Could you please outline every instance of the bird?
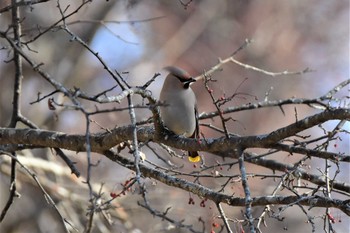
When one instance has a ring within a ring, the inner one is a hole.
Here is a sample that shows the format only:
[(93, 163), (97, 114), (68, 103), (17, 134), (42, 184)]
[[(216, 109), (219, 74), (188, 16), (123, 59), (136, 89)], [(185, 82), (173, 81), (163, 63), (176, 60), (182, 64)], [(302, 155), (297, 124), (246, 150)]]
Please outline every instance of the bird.
[[(196, 81), (191, 75), (181, 68), (170, 66), (163, 68), (170, 73), (166, 76), (160, 95), (160, 101), (164, 104), (160, 106), (160, 116), (165, 126), (176, 134), (189, 138), (199, 139), (199, 129), (198, 116), (197, 103), (195, 94), (189, 85)], [(200, 162), (200, 157), (197, 151), (188, 151), (188, 158), (190, 162)]]

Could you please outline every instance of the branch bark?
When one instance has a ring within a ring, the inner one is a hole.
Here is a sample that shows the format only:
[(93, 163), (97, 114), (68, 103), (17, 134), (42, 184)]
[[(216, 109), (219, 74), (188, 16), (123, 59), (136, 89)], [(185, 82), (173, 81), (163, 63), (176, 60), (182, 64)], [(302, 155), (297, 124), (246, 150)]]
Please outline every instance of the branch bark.
[[(168, 132), (163, 128), (163, 133), (159, 135), (169, 135), (167, 137), (159, 136), (152, 126), (137, 127), (137, 137), (140, 142), (145, 142), (152, 141), (156, 143), (162, 143), (172, 147), (185, 150), (190, 148), (195, 150), (215, 153), (225, 156), (224, 152), (229, 151), (239, 146), (243, 148), (276, 148), (281, 150), (290, 151), (290, 147), (281, 146), (280, 141), (314, 126), (316, 126), (329, 120), (345, 120), (350, 119), (350, 109), (337, 109), (333, 110), (328, 110), (312, 116), (308, 117), (286, 127), (278, 129), (269, 134), (241, 137), (230, 137), (212, 138), (202, 139), (199, 144), (197, 140), (179, 137)], [(24, 129), (0, 128), (0, 145), (11, 144), (24, 144), (33, 146), (43, 147), (60, 148), (80, 152), (86, 151), (85, 144), (86, 140), (85, 135), (71, 135), (60, 132), (34, 129)], [(101, 152), (127, 140), (132, 140), (133, 131), (134, 127), (131, 125), (116, 128), (108, 132), (92, 134), (90, 140), (92, 152)], [(299, 146), (298, 153), (304, 153), (311, 156), (330, 159), (337, 162), (350, 162), (350, 155), (346, 155), (334, 153), (310, 150)]]

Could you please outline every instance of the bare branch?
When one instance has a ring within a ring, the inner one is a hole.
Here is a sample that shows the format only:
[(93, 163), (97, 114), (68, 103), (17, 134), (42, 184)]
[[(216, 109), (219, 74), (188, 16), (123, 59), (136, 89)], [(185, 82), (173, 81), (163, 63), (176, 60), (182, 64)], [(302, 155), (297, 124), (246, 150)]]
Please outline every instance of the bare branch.
[(217, 203), (217, 207), (219, 211), (221, 217), (225, 225), (227, 232), (232, 233), (232, 231), (229, 224), (226, 216), (225, 213), (222, 208), (220, 203)]
[[(165, 184), (185, 190), (195, 194), (201, 197), (204, 197), (216, 203), (223, 203), (234, 206), (246, 206), (246, 198), (241, 198), (219, 193), (201, 185), (179, 178), (168, 175), (156, 169), (148, 167), (142, 164), (139, 164), (140, 170), (145, 177), (153, 178)], [(317, 196), (304, 196), (300, 197), (292, 195), (292, 196), (275, 196), (252, 197), (251, 202), (251, 206), (261, 206), (276, 204), (282, 205), (291, 204), (296, 204), (296, 203), (312, 207), (332, 207), (340, 209), (345, 213), (350, 216), (350, 203), (336, 199)], [(134, 162), (117, 154), (111, 150), (103, 152), (107, 157), (113, 161), (117, 161), (123, 164), (127, 167), (134, 170), (135, 166)]]
[(239, 167), (242, 179), (242, 184), (245, 195), (245, 207), (246, 211), (245, 215), (248, 220), (250, 232), (252, 233), (256, 233), (255, 228), (253, 220), (252, 209), (252, 200), (250, 190), (247, 179), (246, 170), (244, 162), (244, 154), (242, 150), (240, 150), (238, 151), (239, 155), (238, 161), (239, 163)]
[(30, 6), (41, 3), (46, 2), (51, 0), (20, 0), (15, 3), (15, 6), (12, 2), (12, 4), (1, 9), (0, 10), (0, 14), (11, 10), (14, 7), (26, 6)]
[(221, 70), (223, 65), (227, 63), (231, 62), (235, 64), (248, 70), (251, 70), (265, 75), (274, 77), (278, 76), (295, 75), (300, 75), (314, 71), (306, 67), (304, 70), (300, 71), (295, 71), (289, 72), (291, 71), (273, 72), (269, 71), (258, 68), (241, 62), (235, 59), (234, 57), (237, 53), (237, 52), (246, 47), (252, 42), (252, 40), (246, 39), (244, 44), (237, 49), (230, 57), (223, 59), (223, 60), (219, 58), (218, 64), (214, 66), (210, 69), (202, 74), (194, 78), (197, 80), (200, 80), (205, 78), (205, 76), (209, 76), (213, 73)]
[(5, 152), (1, 152), (0, 150), (0, 153), (5, 154), (10, 157), (11, 157), (12, 160), (16, 160), (16, 161), (32, 178), (40, 189), (48, 203), (50, 205), (54, 208), (56, 212), (59, 216), (60, 218), (65, 231), (65, 232), (69, 233), (69, 231), (66, 225), (66, 223), (71, 224), (67, 222), (67, 221), (62, 215), (57, 207), (55, 203), (51, 197), (46, 191), (40, 182), (36, 174), (34, 173), (28, 168), (21, 163), (17, 158), (17, 157), (12, 155)]
[[(319, 113), (301, 120), (286, 127), (276, 130), (269, 134), (241, 137), (237, 137), (210, 139), (202, 139), (200, 144), (195, 140), (176, 136), (169, 133), (167, 138), (156, 136), (156, 132), (152, 126), (137, 127), (138, 139), (141, 142), (146, 142), (151, 140), (158, 143), (163, 143), (169, 146), (185, 150), (189, 148), (202, 151), (213, 152), (228, 151), (235, 147), (240, 146), (247, 148), (270, 148), (271, 146), (282, 147), (278, 142), (304, 130), (325, 122), (332, 119), (344, 120), (350, 118), (350, 110), (344, 109), (337, 109)], [(61, 148), (76, 151), (86, 151), (84, 135), (70, 135), (59, 132), (30, 129), (12, 129), (0, 128), (0, 144), (5, 144), (18, 143), (35, 145), (41, 147), (43, 146), (55, 148)], [(124, 141), (132, 140), (132, 136), (133, 126), (124, 126), (111, 130), (112, 133), (91, 134), (91, 145), (92, 151), (99, 152), (112, 147)], [(330, 153), (328, 155), (336, 161), (350, 162), (349, 155), (337, 154), (326, 152), (320, 154)], [(307, 153), (317, 156), (317, 152), (307, 151), (303, 150)], [(298, 152), (302, 152), (301, 148)]]

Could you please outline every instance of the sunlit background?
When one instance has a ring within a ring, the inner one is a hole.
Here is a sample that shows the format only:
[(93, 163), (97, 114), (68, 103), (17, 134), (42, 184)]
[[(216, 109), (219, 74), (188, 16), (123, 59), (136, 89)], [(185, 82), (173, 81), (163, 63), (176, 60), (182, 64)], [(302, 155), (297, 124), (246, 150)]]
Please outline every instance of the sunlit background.
[[(193, 1), (186, 7), (179, 1), (133, 1), (120, 0), (100, 1), (94, 0), (66, 21), (68, 27), (97, 53), (112, 70), (117, 70), (130, 85), (143, 85), (158, 72), (162, 73), (149, 88), (157, 98), (164, 78), (163, 66), (174, 65), (181, 67), (194, 76), (199, 75), (218, 63), (219, 59), (227, 58), (248, 39), (253, 41), (247, 47), (238, 52), (235, 58), (242, 62), (271, 72), (313, 70), (304, 74), (273, 77), (241, 67), (232, 63), (225, 64), (222, 71), (214, 73), (212, 77), (218, 81), (210, 84), (216, 97), (240, 93), (226, 107), (266, 100), (275, 100), (293, 98), (316, 98), (324, 94), (342, 81), (349, 79), (349, 1), (344, 0), (330, 1), (303, 0), (287, 1), (270, 0), (260, 1), (247, 1), (211, 0)], [(53, 29), (32, 43), (25, 50), (37, 64), (44, 63), (41, 67), (53, 78), (69, 88), (77, 87), (91, 95), (98, 94), (116, 84), (95, 56), (62, 30)], [(22, 113), (41, 128), (71, 133), (84, 133), (86, 123), (83, 115), (71, 110), (49, 111), (46, 100), (35, 104), (39, 91), (43, 96), (55, 90), (24, 62), (25, 70), (22, 101)], [(5, 222), (0, 225), (1, 232), (56, 232), (61, 228), (54, 225), (55, 217), (38, 190), (24, 182), (19, 188), (22, 197), (16, 201)], [(164, 212), (170, 205), (172, 217), (185, 220), (200, 230), (203, 223), (197, 220), (202, 217), (208, 230), (218, 213), (213, 203), (203, 208), (199, 207), (200, 199), (194, 196), (195, 206), (188, 204), (189, 194), (146, 179), (153, 207)], [(263, 134), (294, 122), (318, 111), (307, 106), (290, 106), (284, 108), (284, 113), (278, 108), (242, 112), (230, 115), (235, 121), (229, 124), (229, 131), (242, 135)], [(121, 209), (114, 226), (115, 232), (166, 232), (171, 230), (171, 224), (153, 217), (136, 203), (140, 198), (136, 190), (134, 194), (129, 193), (116, 201)], [(56, 1), (21, 8), (24, 42), (38, 35), (38, 28), (44, 29), (60, 19)], [(4, 48), (0, 53), (0, 127), (8, 126), (12, 107), (13, 64), (9, 61), (12, 55)], [(100, 156), (94, 156), (94, 161), (99, 161), (98, 166), (93, 168), (93, 180), (98, 184), (104, 183), (108, 190), (116, 191), (121, 190), (121, 184), (133, 176), (132, 172)], [(307, 219), (297, 207), (292, 207), (282, 215), (287, 218), (282, 222), (267, 218), (267, 232), (311, 232), (310, 224), (306, 223)], [(102, 114), (93, 117), (92, 131), (96, 132), (104, 129), (129, 124), (130, 120), (127, 112)], [(200, 113), (216, 110), (202, 82), (197, 82), (192, 86), (197, 96)], [(251, 180), (253, 196), (270, 195), (275, 185), (274, 181)], [(4, 206), (8, 195), (9, 179), (3, 166), (0, 176), (0, 208)], [(342, 134), (341, 138), (329, 146), (329, 151), (349, 153), (349, 136)], [(333, 226), (339, 232), (347, 232), (350, 219), (340, 211), (333, 210), (337, 221)], [(76, 185), (65, 187), (72, 192), (79, 194), (84, 198), (88, 196), (81, 179), (75, 181)], [(66, 152), (77, 162), (82, 174), (86, 172), (85, 154)], [(49, 150), (38, 150), (36, 154), (27, 155), (61, 163)], [(11, 14), (7, 12), (0, 15), (0, 30), (5, 31), (11, 22)], [(225, 208), (230, 219), (243, 219), (240, 208)], [(234, 183), (226, 193), (245, 196), (240, 183)], [(69, 5), (67, 14), (77, 7), (80, 1), (59, 1), (63, 9)], [(318, 166), (324, 169), (323, 160), (306, 161), (316, 175)], [(343, 165), (339, 179), (349, 182), (349, 165)], [(281, 152), (280, 159), (286, 163), (300, 159)], [(220, 135), (205, 127), (200, 128), (205, 137), (214, 137)], [(140, 110), (137, 115), (138, 120), (144, 120), (151, 116), (150, 111)], [(202, 183), (212, 188), (219, 189), (221, 183), (202, 179)], [(179, 164), (184, 164), (183, 171), (190, 171), (195, 168), (185, 160), (174, 160)], [(267, 173), (264, 169), (247, 165), (248, 172)], [(162, 162), (145, 149), (147, 158), (163, 166)], [(208, 162), (223, 161), (209, 154), (203, 154)], [(201, 121), (221, 127), (221, 122), (217, 119)], [(87, 110), (95, 110), (95, 104), (82, 101)], [(323, 126), (332, 131), (337, 122), (329, 122)], [(60, 102), (67, 100), (61, 95), (54, 95), (55, 101)], [(347, 88), (336, 96), (341, 98), (349, 94)], [(322, 129), (313, 129), (307, 133), (322, 134)], [(311, 209), (312, 215), (321, 216), (317, 209)], [(9, 46), (0, 39), (0, 48)], [(0, 7), (4, 7), (11, 1), (2, 1)], [(228, 172), (239, 174), (238, 167)], [(263, 210), (257, 208), (253, 214), (258, 215)], [(117, 88), (108, 94), (119, 94)], [(105, 104), (106, 109), (116, 104)], [(96, 232), (104, 232), (98, 226)], [(350, 130), (349, 121), (345, 129)], [(86, 215), (83, 208), (80, 213)], [(239, 224), (235, 231), (239, 232)]]

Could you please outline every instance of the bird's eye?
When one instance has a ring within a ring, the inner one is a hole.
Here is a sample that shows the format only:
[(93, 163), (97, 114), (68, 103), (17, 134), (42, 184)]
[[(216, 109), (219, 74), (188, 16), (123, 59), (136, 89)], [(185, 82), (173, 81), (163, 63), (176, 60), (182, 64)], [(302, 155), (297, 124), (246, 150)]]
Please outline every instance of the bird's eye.
[(188, 89), (190, 84), (190, 82), (185, 82), (183, 86), (185, 88), (183, 89)]

